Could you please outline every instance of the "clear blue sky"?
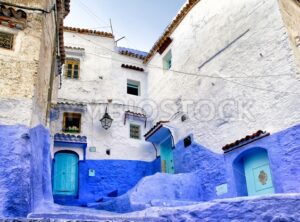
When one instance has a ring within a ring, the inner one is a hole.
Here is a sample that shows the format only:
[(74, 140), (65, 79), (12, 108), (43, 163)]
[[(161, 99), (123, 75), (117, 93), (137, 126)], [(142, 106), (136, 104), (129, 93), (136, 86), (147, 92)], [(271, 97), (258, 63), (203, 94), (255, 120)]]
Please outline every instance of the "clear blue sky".
[(105, 31), (110, 32), (109, 23), (109, 19), (111, 18), (116, 39), (126, 36), (126, 39), (120, 41), (118, 46), (123, 46), (145, 51), (149, 51), (155, 42), (161, 35), (166, 27), (172, 20), (183, 5), (185, 4), (186, 0), (71, 0), (71, 12), (65, 20), (65, 26), (94, 29), (101, 31)]

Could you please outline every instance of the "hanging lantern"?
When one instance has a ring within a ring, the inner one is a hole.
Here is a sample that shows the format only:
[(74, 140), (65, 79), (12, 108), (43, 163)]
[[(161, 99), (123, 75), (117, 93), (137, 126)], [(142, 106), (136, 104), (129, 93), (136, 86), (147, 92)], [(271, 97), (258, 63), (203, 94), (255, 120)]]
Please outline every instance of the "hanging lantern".
[(110, 128), (113, 120), (109, 114), (107, 112), (107, 106), (105, 112), (105, 113), (103, 117), (100, 120), (102, 127), (106, 130)]

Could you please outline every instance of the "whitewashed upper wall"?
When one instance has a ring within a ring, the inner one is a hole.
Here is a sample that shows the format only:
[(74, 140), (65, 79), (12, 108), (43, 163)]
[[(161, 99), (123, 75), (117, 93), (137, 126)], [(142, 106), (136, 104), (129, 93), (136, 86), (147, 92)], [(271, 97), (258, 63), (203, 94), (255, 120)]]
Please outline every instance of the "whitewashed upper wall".
[[(275, 132), (299, 123), (300, 119), (300, 87), (299, 78), (286, 29), (282, 20), (277, 0), (228, 0), (224, 1), (212, 0), (201, 0), (189, 13), (171, 36), (173, 41), (163, 55), (155, 54), (148, 64), (148, 88), (149, 98), (160, 104), (168, 99), (174, 101), (170, 108), (163, 108), (168, 112), (160, 113), (160, 117), (154, 117), (155, 120), (167, 119), (178, 111), (182, 110), (181, 106), (188, 103), (195, 104), (200, 101), (198, 108), (194, 105), (190, 105), (188, 110), (183, 108), (190, 118), (184, 122), (174, 118), (173, 124), (184, 131), (194, 133), (196, 141), (220, 153), (221, 147), (256, 131), (260, 129)], [(172, 48), (173, 62), (172, 69), (181, 72), (165, 71), (152, 67), (162, 67), (162, 57)], [(200, 76), (183, 74), (179, 72), (192, 73)], [(214, 76), (217, 78), (209, 78), (204, 76)], [(238, 78), (225, 78), (227, 77), (240, 77)]]
[[(84, 48), (84, 51), (82, 56), (73, 55), (69, 53), (66, 57), (74, 57), (80, 59), (80, 75), (79, 80), (62, 78), (62, 87), (59, 91), (58, 97), (65, 99), (84, 102), (107, 102), (108, 99), (112, 99), (113, 101), (123, 99), (125, 104), (132, 100), (136, 102), (142, 101), (146, 95), (146, 82), (147, 74), (144, 72), (140, 72), (121, 68), (121, 64), (130, 64), (144, 68), (145, 68), (141, 60), (121, 55), (120, 56), (115, 48), (114, 40), (111, 38), (95, 36), (69, 32), (65, 32), (65, 45)], [(141, 96), (135, 96), (127, 95), (127, 78), (141, 82)]]
[[(67, 49), (67, 57), (71, 57), (80, 59), (80, 75), (79, 79), (67, 79), (62, 75), (62, 86), (58, 93), (58, 101), (66, 101), (87, 104), (86, 111), (82, 113), (81, 135), (87, 136), (88, 147), (87, 150), (87, 159), (117, 159), (140, 160), (150, 161), (155, 159), (155, 151), (152, 144), (145, 142), (143, 136), (149, 128), (149, 124), (144, 129), (144, 122), (137, 120), (128, 120), (124, 126), (124, 112), (128, 110), (141, 113), (143, 111), (135, 106), (141, 106), (147, 95), (147, 73), (123, 68), (120, 68), (122, 64), (134, 65), (146, 69), (141, 60), (119, 54), (115, 48), (114, 39), (110, 38), (69, 32), (65, 32), (65, 46), (79, 47), (84, 49), (81, 55), (76, 55), (75, 51), (78, 53), (80, 50), (71, 50)], [(107, 130), (103, 129), (99, 120), (103, 117), (108, 99), (112, 99), (112, 103), (108, 106), (108, 111), (114, 120), (111, 128)], [(139, 81), (141, 86), (141, 95), (137, 96), (127, 95), (127, 79)], [(133, 139), (129, 138), (129, 121), (141, 125), (141, 140)], [(63, 112), (61, 110), (59, 118), (54, 124), (55, 132), (62, 132)], [(96, 148), (96, 152), (90, 152), (88, 148), (92, 146)], [(106, 154), (106, 149), (110, 149), (111, 156)], [(78, 149), (73, 150), (78, 152)]]

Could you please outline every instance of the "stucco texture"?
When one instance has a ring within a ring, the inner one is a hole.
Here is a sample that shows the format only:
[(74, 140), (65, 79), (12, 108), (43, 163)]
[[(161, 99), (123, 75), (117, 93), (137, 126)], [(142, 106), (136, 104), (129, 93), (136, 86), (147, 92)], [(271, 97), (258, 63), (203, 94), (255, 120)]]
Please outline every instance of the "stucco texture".
[[(224, 145), (240, 138), (250, 132), (255, 132), (260, 129), (275, 132), (296, 124), (300, 121), (299, 104), (299, 76), (290, 40), (280, 12), (278, 1), (274, 0), (263, 1), (257, 0), (228, 0), (224, 1), (212, 0), (203, 0), (197, 3), (171, 35), (173, 42), (162, 55), (157, 52), (148, 64), (148, 94), (150, 98), (160, 105), (167, 100), (171, 101), (167, 109), (160, 106), (160, 115), (153, 120), (170, 119), (178, 129), (194, 133), (195, 140), (206, 147), (219, 153)], [(172, 70), (160, 70), (164, 56), (170, 49), (172, 53)], [(183, 123), (180, 118), (183, 115), (174, 115), (178, 112), (185, 113), (188, 118)]]
[[(50, 76), (55, 74), (55, 70), (51, 68), (54, 61), (54, 57), (56, 30), (54, 11), (43, 14), (37, 11), (33, 11), (27, 10), (27, 25), (24, 30), (15, 29), (0, 25), (0, 31), (6, 33), (14, 34), (14, 42), (12, 50), (0, 48), (0, 88), (2, 89), (0, 93), (0, 122), (3, 124), (15, 125), (13, 124), (22, 124), (33, 127), (40, 124), (46, 124), (47, 109), (49, 104), (48, 94), (52, 94), (52, 83), (50, 80)], [(53, 4), (53, 0), (45, 1), (5, 1), (5, 2), (23, 5), (29, 7), (37, 7), (48, 11)], [(11, 108), (9, 111), (9, 107), (14, 107), (14, 109), (19, 111), (17, 115)]]
[[(163, 203), (170, 204), (174, 201), (188, 201), (211, 201), (216, 199), (231, 198), (235, 198), (239, 196), (247, 196), (247, 184), (239, 177), (245, 177), (243, 164), (239, 165), (233, 164), (250, 153), (255, 153), (261, 150), (267, 151), (272, 176), (272, 180), (275, 193), (299, 193), (300, 182), (296, 178), (300, 175), (299, 162), (300, 152), (299, 154), (300, 139), (299, 137), (300, 125), (298, 125), (260, 139), (227, 153), (222, 155), (215, 153), (204, 147), (194, 142), (189, 146), (185, 148), (182, 140), (177, 143), (173, 152), (174, 158), (175, 175), (165, 174), (157, 174), (143, 178), (135, 187), (122, 196), (113, 199), (105, 203), (99, 203), (95, 208), (117, 212), (129, 212), (144, 209), (151, 206), (154, 200)], [(217, 191), (221, 186), (227, 186), (222, 192)]]
[(21, 125), (9, 126), (0, 125), (0, 155), (1, 159), (0, 166), (0, 199), (1, 203), (0, 208), (0, 217), (26, 217), (28, 213), (32, 212), (46, 200), (51, 201), (52, 197), (50, 175), (50, 160), (49, 131), (41, 126), (31, 129)]
[[(98, 202), (104, 202), (109, 200), (109, 194), (114, 193), (113, 197), (122, 195), (136, 185), (143, 177), (155, 174), (155, 173), (160, 171), (160, 160), (159, 158), (151, 162), (140, 161), (124, 160), (92, 160), (80, 161), (79, 166), (79, 190), (78, 199), (55, 196), (55, 202), (64, 205), (77, 205), (86, 206)], [(90, 177), (89, 173), (90, 169), (95, 171), (95, 175)]]

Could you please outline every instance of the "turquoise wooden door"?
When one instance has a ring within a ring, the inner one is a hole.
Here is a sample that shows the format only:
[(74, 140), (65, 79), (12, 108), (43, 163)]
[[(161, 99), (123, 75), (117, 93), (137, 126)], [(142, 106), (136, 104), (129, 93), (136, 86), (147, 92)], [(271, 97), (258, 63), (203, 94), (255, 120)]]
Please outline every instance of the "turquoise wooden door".
[(57, 195), (77, 195), (78, 185), (78, 157), (76, 154), (70, 153), (57, 153), (55, 156), (54, 172), (53, 185), (53, 193)]
[(261, 152), (248, 156), (244, 157), (244, 166), (247, 188), (248, 192), (248, 196), (267, 194), (271, 194), (274, 193), (274, 189), (273, 185), (272, 176), (269, 164), (268, 156), (266, 152)]
[(174, 172), (173, 154), (172, 147), (172, 143), (170, 138), (168, 139), (160, 145), (160, 149), (161, 161), (162, 172), (173, 174)]

